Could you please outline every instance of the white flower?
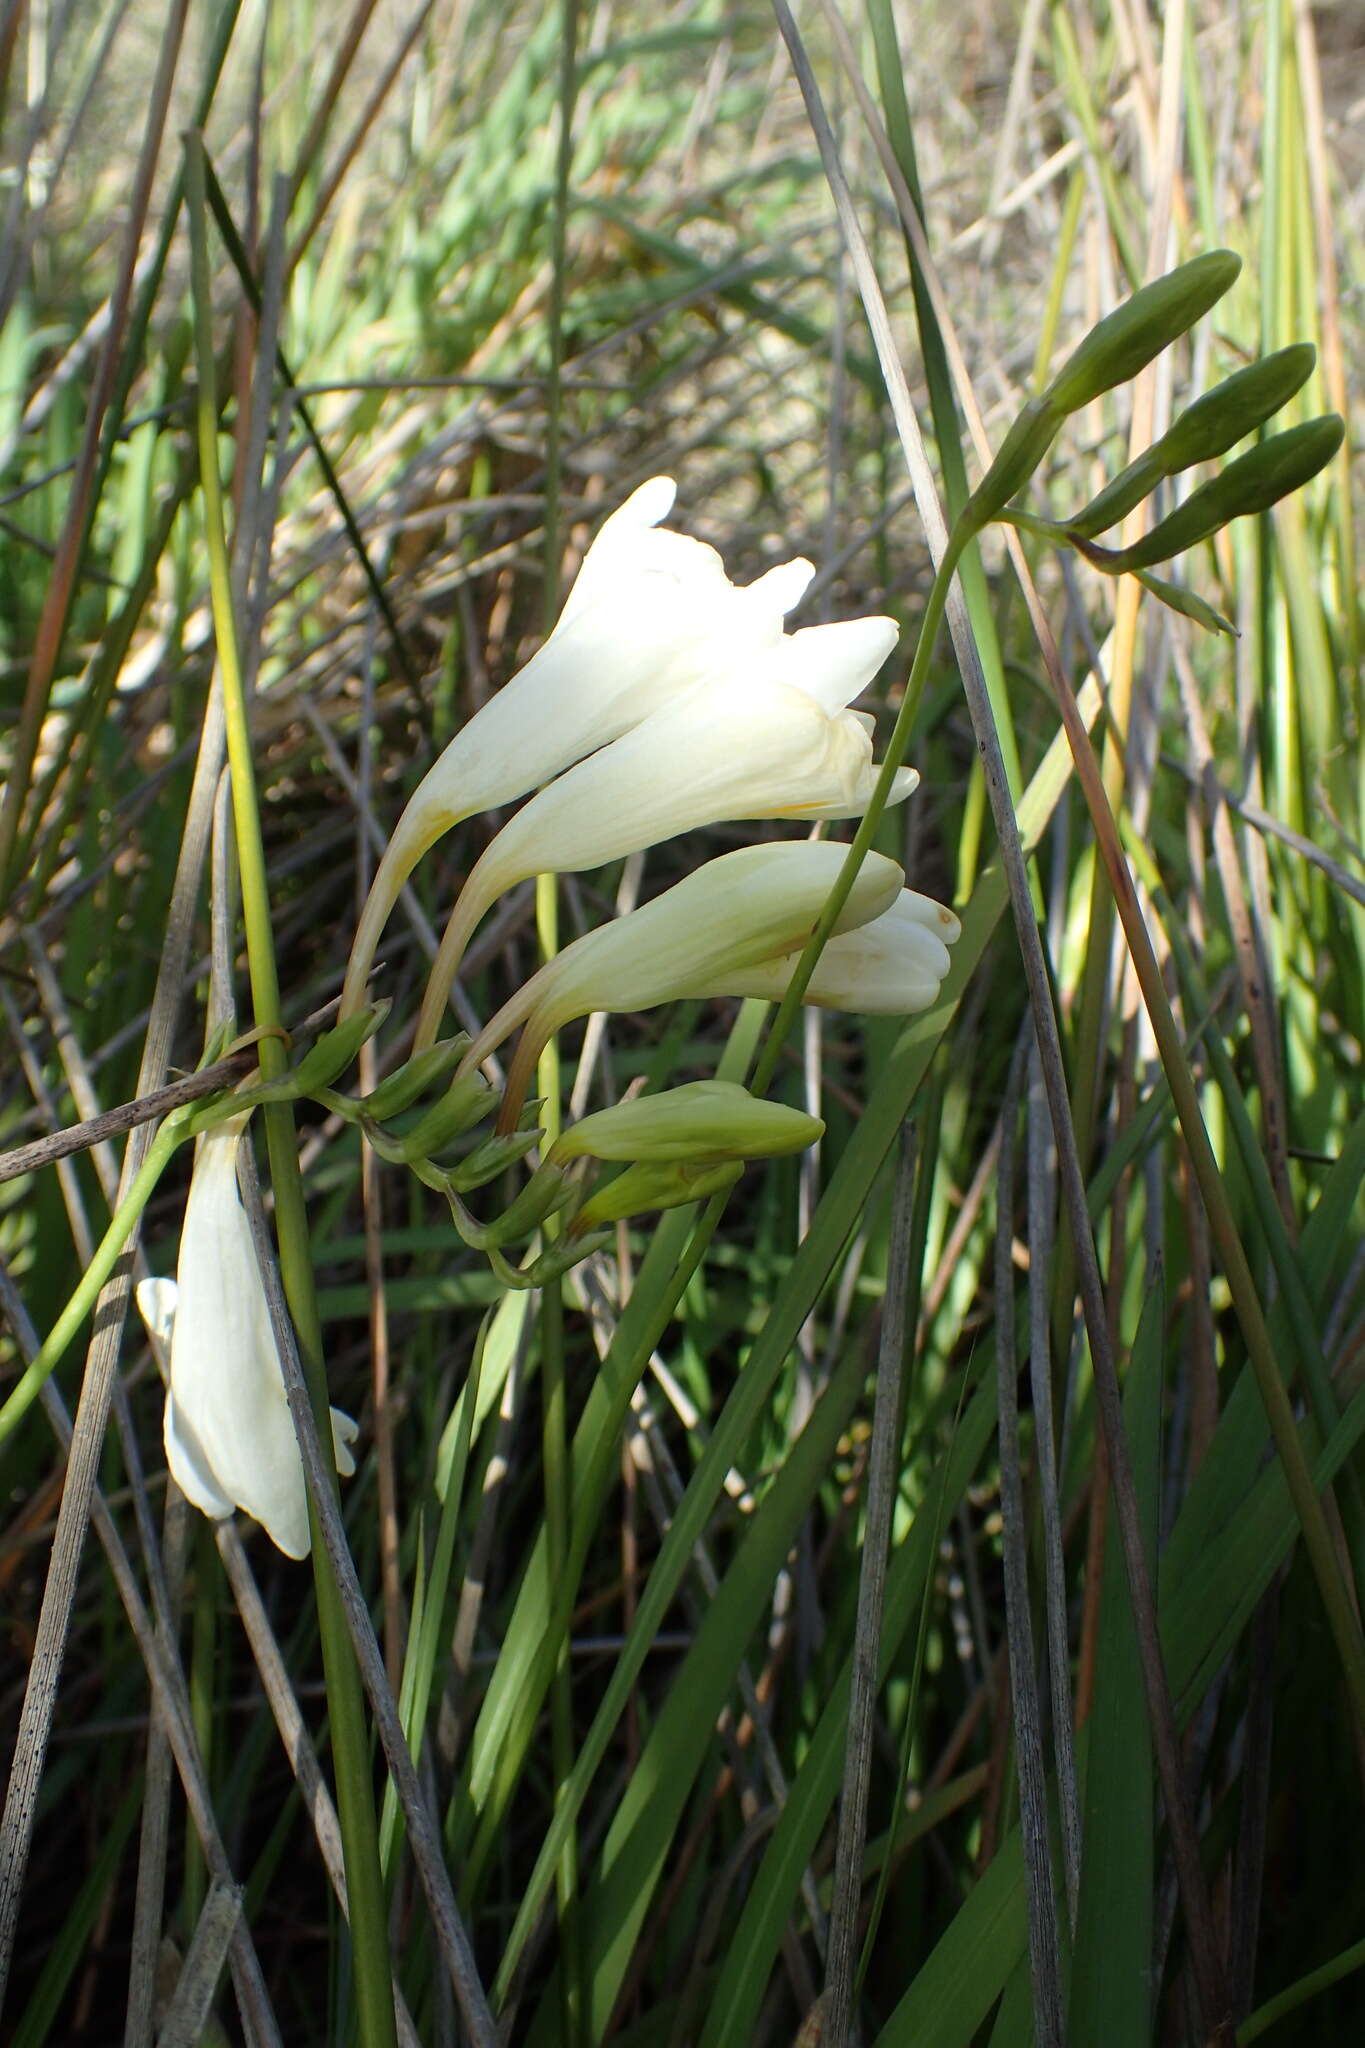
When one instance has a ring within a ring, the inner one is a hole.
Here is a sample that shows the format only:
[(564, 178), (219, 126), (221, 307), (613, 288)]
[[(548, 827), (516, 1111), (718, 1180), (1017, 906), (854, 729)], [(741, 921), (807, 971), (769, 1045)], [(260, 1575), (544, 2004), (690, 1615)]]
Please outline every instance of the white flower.
[[(237, 1156), (246, 1122), (245, 1116), (218, 1125), (201, 1139), (186, 1207), (175, 1282), (145, 1281), (138, 1289), (139, 1306), (154, 1335), (170, 1338), (170, 1366), (163, 1437), (170, 1471), (191, 1503), (213, 1519), (225, 1519), (238, 1507), (258, 1520), (279, 1548), (294, 1559), (308, 1556), (310, 1543), (304, 1474), (251, 1232), (237, 1185)], [(332, 1408), (333, 1448), (338, 1471), (347, 1476), (356, 1469), (349, 1446), (357, 1434), (353, 1420)]]
[[(687, 996), (735, 992), (759, 962), (799, 953), (811, 933), (845, 860), (847, 848), (836, 843), (801, 841), (747, 847), (707, 863), (645, 906), (581, 936), (534, 975), (488, 1024), (463, 1058), (462, 1071), (473, 1070), (520, 1022), (526, 1025), (509, 1072), (501, 1126), (517, 1116), (538, 1052), (561, 1026), (595, 1009), (628, 1013)], [(854, 930), (887, 910), (901, 889), (904, 873), (894, 861), (869, 852), (835, 926), (836, 933)]]
[[(875, 786), (871, 718), (846, 708), (881, 666), (898, 637), (894, 620), (874, 617), (805, 629), (758, 653), (745, 673), (723, 670), (710, 676), (547, 785), (499, 832), (473, 870), (456, 905), (429, 982), (415, 1041), (418, 1050), (436, 1038), (447, 996), (468, 939), (500, 894), (531, 874), (589, 869), (677, 834), (725, 820), (789, 817), (811, 820), (861, 815)], [(918, 784), (915, 770), (900, 770), (889, 800), (899, 802)]]
[(660, 526), (676, 495), (674, 481), (660, 476), (641, 486), (606, 520), (586, 555), (557, 625), (533, 659), (464, 726), (428, 772), (406, 807), (378, 869), (356, 934), (339, 1013), (343, 1018), (359, 1006), (378, 940), (402, 885), (422, 855), (451, 826), (471, 814), (511, 802), (600, 746), (606, 745), (724, 662), (737, 674), (757, 652), (780, 642), (784, 618), (798, 602), (814, 572), (805, 560), (781, 564), (744, 589), (731, 584), (715, 549)]
[[(909, 1014), (932, 1006), (951, 962), (947, 948), (958, 940), (962, 928), (954, 914), (936, 901), (905, 888), (881, 915), (855, 930), (831, 938), (824, 947), (802, 1000), (817, 1006), (873, 1014)], [(781, 1000), (800, 955), (795, 953), (756, 964), (738, 977), (727, 977), (724, 987), (698, 993), (741, 995)]]

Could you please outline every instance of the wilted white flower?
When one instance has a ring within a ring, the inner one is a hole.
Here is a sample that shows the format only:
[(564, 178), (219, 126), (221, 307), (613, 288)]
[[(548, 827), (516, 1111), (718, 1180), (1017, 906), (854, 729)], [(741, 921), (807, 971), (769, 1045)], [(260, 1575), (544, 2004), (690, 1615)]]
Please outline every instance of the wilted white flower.
[(782, 564), (742, 589), (731, 583), (714, 548), (658, 525), (672, 507), (676, 486), (661, 476), (642, 485), (605, 521), (585, 558), (555, 629), (527, 666), (467, 722), (428, 772), (406, 807), (378, 869), (358, 927), (343, 991), (342, 1018), (359, 1006), (376, 947), (399, 891), (423, 853), (456, 822), (477, 812), (509, 803), (626, 731), (723, 664), (738, 677), (755, 654), (780, 642), (785, 615), (795, 607), (815, 571), (802, 559)]
[[(142, 1282), (138, 1302), (152, 1332), (170, 1341), (170, 1364), (163, 1436), (169, 1469), (186, 1497), (207, 1516), (222, 1520), (239, 1508), (259, 1521), (279, 1548), (294, 1559), (308, 1556), (310, 1540), (303, 1469), (251, 1232), (237, 1183), (237, 1155), (247, 1119), (231, 1118), (201, 1138), (187, 1201), (175, 1281)], [(336, 1469), (347, 1477), (356, 1468), (350, 1448), (358, 1429), (353, 1420), (334, 1408), (331, 1413)]]
[[(456, 905), (429, 982), (415, 1042), (418, 1049), (434, 1041), (459, 960), (479, 920), (505, 890), (532, 874), (593, 868), (665, 838), (727, 819), (796, 818), (810, 820), (861, 815), (876, 784), (871, 717), (846, 709), (879, 668), (898, 638), (894, 620), (873, 617), (809, 628), (758, 654), (745, 674), (719, 670), (547, 785), (500, 831), (474, 868)], [(915, 788), (919, 776), (909, 769), (898, 771), (889, 800), (899, 802)]]

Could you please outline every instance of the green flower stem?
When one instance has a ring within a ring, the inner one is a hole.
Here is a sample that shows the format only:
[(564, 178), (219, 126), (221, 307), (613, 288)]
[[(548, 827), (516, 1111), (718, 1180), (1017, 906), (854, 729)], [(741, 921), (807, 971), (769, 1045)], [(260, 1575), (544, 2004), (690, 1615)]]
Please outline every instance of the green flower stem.
[(185, 1135), (182, 1119), (173, 1116), (163, 1124), (79, 1283), (48, 1336), (31, 1361), (0, 1410), (0, 1446), (12, 1435), (93, 1308), (172, 1154)]
[[(572, 1685), (569, 1650), (572, 1614), (557, 1598), (566, 1581), (570, 1536), (570, 1495), (564, 1358), (562, 1282), (556, 1278), (541, 1291), (539, 1316), (541, 1341), (542, 1441), (548, 1569), (552, 1606), (563, 1625), (553, 1638), (554, 1665), (550, 1697), (552, 1763), (558, 1803), (573, 1767)], [(556, 1890), (563, 1958), (560, 1978), (564, 2002), (562, 2018), (565, 2048), (576, 2048), (582, 2029), (583, 2002), (578, 1927), (578, 1867), (576, 1835), (571, 1827), (556, 1869)], [(560, 1132), (561, 1079), (557, 1040), (552, 1038), (538, 1059), (537, 1090), (544, 1100), (541, 1115), (546, 1152)], [(552, 960), (558, 949), (558, 911), (556, 877), (549, 873), (536, 880), (536, 923), (542, 958)], [(548, 1248), (558, 1234), (560, 1218), (551, 1214), (541, 1226), (541, 1239)]]
[[(562, 0), (556, 181), (551, 226), (551, 290), (548, 326), (547, 439), (545, 493), (545, 622), (547, 633), (554, 627), (559, 602), (563, 323), (566, 282), (567, 227), (577, 75), (579, 0)], [(542, 1449), (549, 1581), (553, 1606), (566, 1583), (571, 1529), (569, 1462), (564, 1363), (562, 1282), (556, 1277), (541, 1292)], [(565, 2048), (576, 2048), (583, 2035), (586, 2004), (582, 1974), (576, 1833), (570, 1826), (555, 1874), (561, 1950), (561, 2028)], [(556, 1803), (560, 1801), (571, 1776), (574, 1754), (570, 1656), (571, 1606), (563, 1602), (563, 1626), (552, 1643), (555, 1659), (551, 1690), (551, 1741)], [(553, 1038), (539, 1058), (537, 1088), (544, 1101), (541, 1118), (546, 1152), (560, 1133), (561, 1078), (557, 1043)], [(536, 877), (536, 919), (542, 959), (551, 960), (558, 951), (557, 877), (550, 874)], [(559, 1234), (560, 1218), (551, 1214), (541, 1226), (541, 1242), (549, 1249)]]
[[(197, 420), (211, 593), (224, 706), (241, 890), (255, 1024), (263, 1030), (259, 1051), (261, 1073), (267, 1082), (282, 1075), (286, 1062), (268, 890), (245, 693), (234, 618), (218, 454), (203, 144), (198, 134), (188, 138), (186, 169), (192, 253), (192, 291), (199, 386)], [(346, 1628), (340, 1595), (310, 1496), (309, 1523), (348, 1897), (359, 2036), (363, 2048), (396, 2048), (396, 2027), (368, 1739), (359, 1675)], [(282, 1278), (322, 1442), (331, 1443), (329, 1405), (292, 1108), (284, 1101), (263, 1107)]]
[(847, 857), (778, 1007), (755, 1069), (751, 1091), (762, 1096), (771, 1084), (789, 1032), (822, 951), (849, 896), (884, 812), (896, 772), (903, 762), (956, 567), (980, 528), (969, 506), (954, 525), (929, 594), (913, 661), (901, 704), (873, 794), (849, 847)]

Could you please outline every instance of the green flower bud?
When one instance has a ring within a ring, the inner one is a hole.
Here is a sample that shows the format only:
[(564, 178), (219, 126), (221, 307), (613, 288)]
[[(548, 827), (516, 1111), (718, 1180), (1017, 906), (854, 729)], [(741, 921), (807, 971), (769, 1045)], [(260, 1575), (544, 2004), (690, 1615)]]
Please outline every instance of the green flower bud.
[(1298, 391), (1310, 375), (1316, 359), (1315, 347), (1307, 343), (1287, 347), (1233, 374), (1193, 403), (1162, 437), (1114, 478), (1080, 514), (1066, 522), (1069, 533), (1089, 538), (1116, 524), (1164, 479), (1202, 462), (1216, 459), (1270, 418)]
[(803, 1150), (823, 1135), (823, 1122), (798, 1110), (758, 1098), (737, 1083), (710, 1080), (688, 1083), (656, 1095), (637, 1098), (580, 1119), (555, 1142), (549, 1156), (556, 1163), (587, 1156), (603, 1160), (665, 1162), (761, 1158)]
[(1111, 551), (1083, 541), (1080, 545), (1088, 560), (1113, 575), (1153, 567), (1208, 539), (1234, 518), (1264, 511), (1306, 483), (1335, 456), (1344, 436), (1344, 422), (1333, 413), (1270, 437), (1237, 459), (1193, 492), (1189, 498), (1131, 548)]
[(1142, 287), (1097, 324), (1081, 342), (1048, 387), (1043, 397), (1064, 414), (1074, 413), (1105, 392), (1128, 381), (1199, 320), (1230, 287), (1241, 270), (1241, 258), (1226, 250), (1206, 253)]
[(628, 1166), (614, 1179), (596, 1191), (575, 1215), (570, 1230), (575, 1235), (641, 1212), (669, 1209), (728, 1190), (739, 1178), (743, 1170), (741, 1161), (641, 1161)]

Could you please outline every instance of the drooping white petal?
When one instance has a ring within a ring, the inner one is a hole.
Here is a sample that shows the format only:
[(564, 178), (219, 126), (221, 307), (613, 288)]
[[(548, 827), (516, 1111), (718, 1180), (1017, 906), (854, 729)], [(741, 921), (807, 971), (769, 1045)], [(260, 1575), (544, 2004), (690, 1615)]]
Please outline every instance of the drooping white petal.
[[(171, 1332), (170, 1382), (164, 1418), (164, 1439), (169, 1468), (190, 1502), (218, 1520), (239, 1508), (260, 1521), (279, 1548), (296, 1559), (307, 1556), (310, 1544), (303, 1471), (248, 1219), (237, 1187), (237, 1155), (245, 1120), (236, 1118), (205, 1135), (195, 1164), (182, 1232)], [(356, 1426), (334, 1409), (333, 1430), (339, 1470), (354, 1469), (348, 1446)], [(154, 1312), (167, 1309), (165, 1294), (149, 1302)]]
[(353, 1446), (358, 1436), (358, 1425), (355, 1420), (335, 1407), (330, 1407), (330, 1414), (334, 1460), (339, 1475), (344, 1478), (352, 1477), (357, 1469)]
[(169, 1347), (172, 1337), (178, 1290), (174, 1278), (151, 1276), (139, 1281), (135, 1289), (135, 1299), (143, 1320), (150, 1333), (161, 1347)]

